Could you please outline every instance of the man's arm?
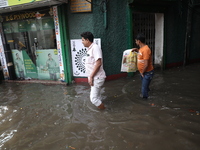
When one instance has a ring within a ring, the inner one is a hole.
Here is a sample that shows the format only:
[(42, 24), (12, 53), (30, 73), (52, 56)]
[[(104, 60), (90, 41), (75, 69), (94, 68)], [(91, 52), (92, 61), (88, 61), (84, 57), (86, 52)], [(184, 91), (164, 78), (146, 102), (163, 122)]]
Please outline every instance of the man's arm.
[(142, 72), (141, 75), (143, 77), (145, 72), (146, 72), (148, 65), (148, 59), (144, 60), (144, 67)]
[(140, 50), (137, 48), (132, 48), (132, 52), (138, 52)]
[(94, 69), (90, 75), (88, 79), (88, 82), (90, 86), (93, 86), (93, 81), (94, 77), (99, 70), (102, 64), (101, 58), (99, 58), (96, 62), (95, 67), (94, 65)]

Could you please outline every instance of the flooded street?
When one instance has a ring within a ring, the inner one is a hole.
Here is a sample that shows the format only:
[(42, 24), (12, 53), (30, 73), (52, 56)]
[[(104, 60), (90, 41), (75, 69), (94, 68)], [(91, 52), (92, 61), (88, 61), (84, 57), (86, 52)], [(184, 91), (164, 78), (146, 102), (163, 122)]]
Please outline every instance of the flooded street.
[(106, 81), (102, 90), (106, 110), (98, 110), (89, 100), (89, 95), (90, 89), (87, 83), (79, 83), (68, 86), (60, 85), (29, 84), (17, 83), (6, 83), (0, 84), (0, 150), (70, 150), (74, 149), (79, 150), (136, 150), (199, 150), (200, 146), (200, 86), (200, 64), (193, 64), (189, 66), (169, 69), (162, 72), (156, 70), (151, 85), (150, 99), (145, 101), (140, 98), (140, 89), (141, 83), (138, 72), (134, 77), (129, 77), (111, 81)]

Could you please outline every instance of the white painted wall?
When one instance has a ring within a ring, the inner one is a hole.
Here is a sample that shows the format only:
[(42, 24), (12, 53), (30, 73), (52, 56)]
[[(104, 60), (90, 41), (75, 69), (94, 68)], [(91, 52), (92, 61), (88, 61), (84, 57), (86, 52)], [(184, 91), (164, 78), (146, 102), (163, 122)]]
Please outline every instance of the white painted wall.
[(156, 66), (160, 66), (162, 69), (163, 65), (163, 52), (164, 36), (164, 14), (160, 13), (156, 13), (155, 16), (155, 50), (154, 59), (154, 63)]

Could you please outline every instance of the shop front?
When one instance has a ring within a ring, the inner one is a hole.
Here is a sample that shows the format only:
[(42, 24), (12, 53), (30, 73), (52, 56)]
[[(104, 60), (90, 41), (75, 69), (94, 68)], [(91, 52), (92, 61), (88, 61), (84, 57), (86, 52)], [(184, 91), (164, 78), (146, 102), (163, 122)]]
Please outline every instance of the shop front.
[[(24, 10), (22, 11), (9, 13), (1, 15), (0, 18), (2, 22), (1, 26), (2, 30), (0, 35), (3, 42), (1, 44), (1, 61), (4, 65), (4, 78), (9, 80), (13, 73), (16, 75), (16, 79), (22, 80), (27, 79), (52, 80), (56, 81), (60, 80), (64, 81), (64, 71), (62, 55), (60, 38), (59, 23), (58, 19), (57, 6), (53, 7), (46, 7), (38, 9)], [(14, 66), (13, 71), (9, 71), (9, 66)]]

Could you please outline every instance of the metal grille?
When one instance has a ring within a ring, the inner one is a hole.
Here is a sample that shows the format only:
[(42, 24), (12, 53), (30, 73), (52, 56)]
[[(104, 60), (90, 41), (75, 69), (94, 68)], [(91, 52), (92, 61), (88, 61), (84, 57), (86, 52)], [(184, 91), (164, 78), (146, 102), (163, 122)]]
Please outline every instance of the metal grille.
[(136, 37), (138, 33), (142, 33), (144, 34), (146, 39), (145, 40), (146, 42), (145, 43), (149, 46), (152, 51), (153, 57), (154, 59), (155, 42), (155, 14), (151, 13), (133, 13), (133, 30), (134, 34), (133, 32), (134, 37)]

